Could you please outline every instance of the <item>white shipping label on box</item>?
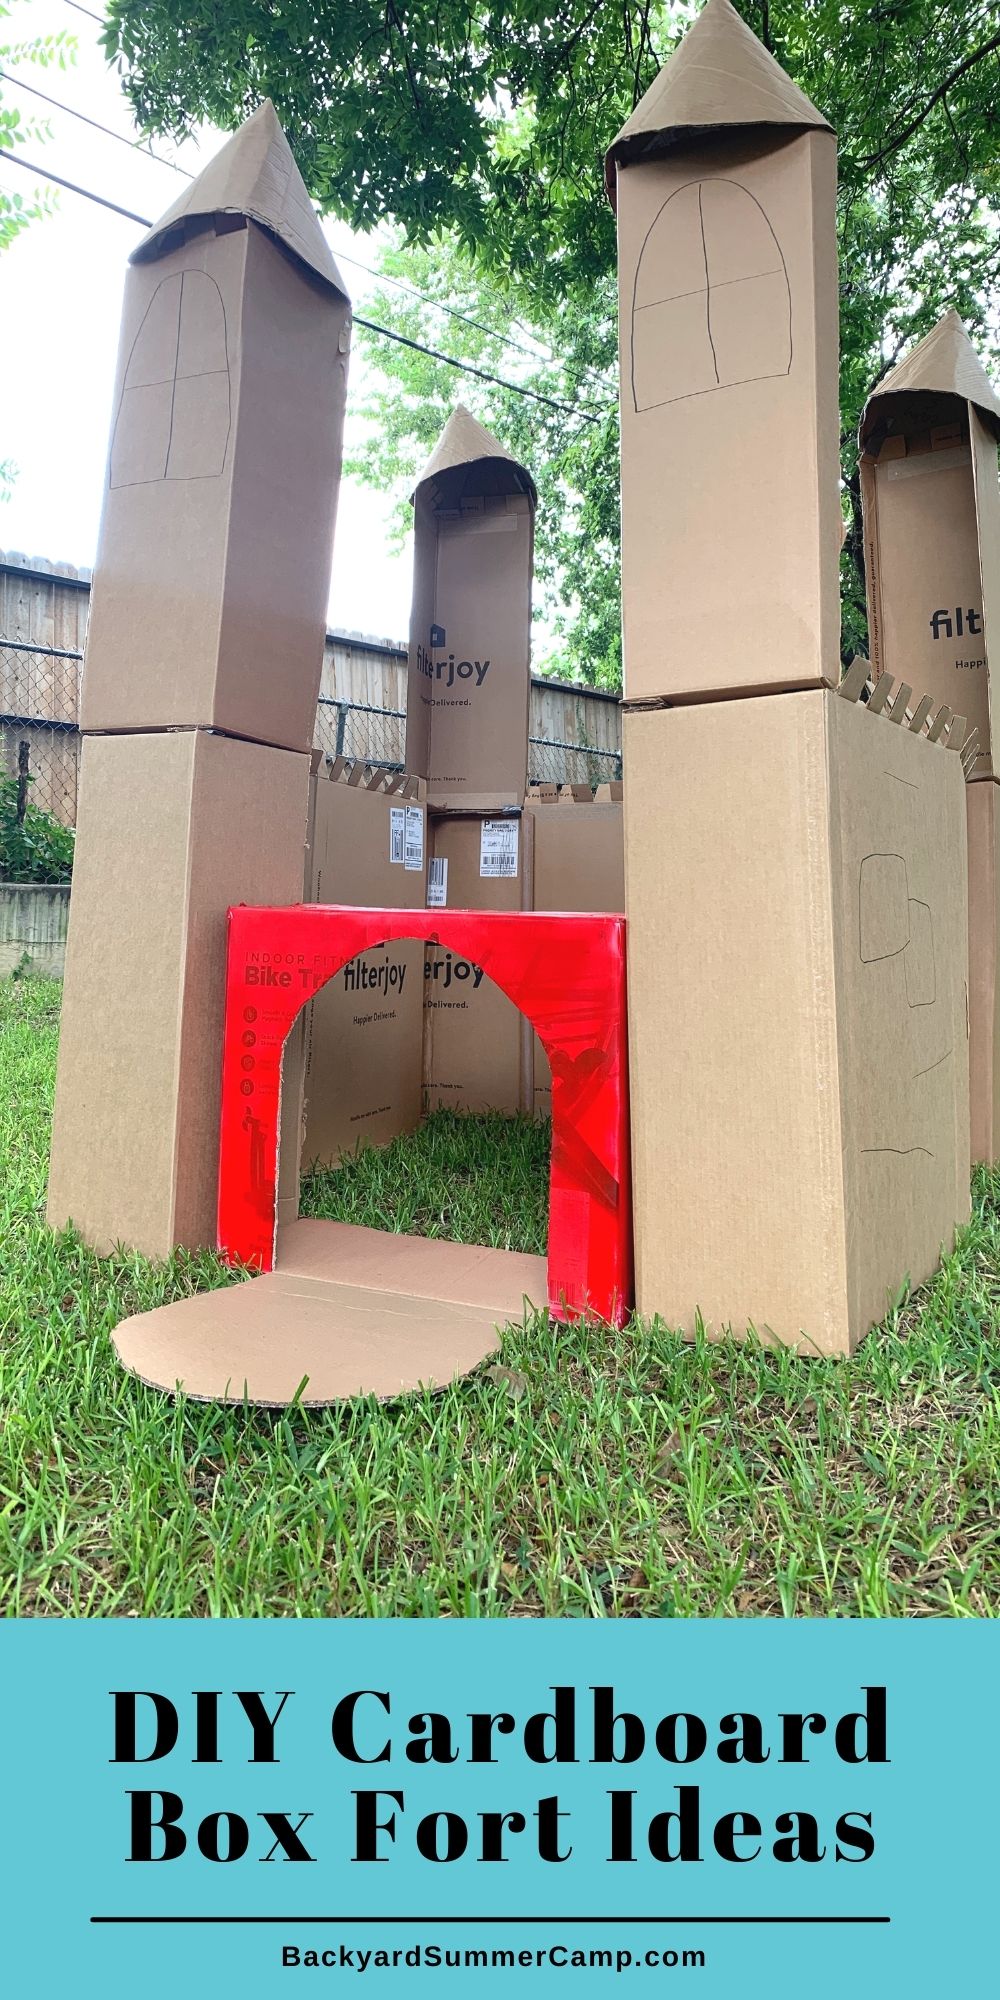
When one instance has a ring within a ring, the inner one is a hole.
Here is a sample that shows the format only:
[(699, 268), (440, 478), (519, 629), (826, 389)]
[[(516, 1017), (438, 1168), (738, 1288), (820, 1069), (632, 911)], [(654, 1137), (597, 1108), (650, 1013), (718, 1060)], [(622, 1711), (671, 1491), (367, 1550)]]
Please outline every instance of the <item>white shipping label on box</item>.
[(488, 878), (517, 878), (518, 872), (519, 822), (512, 819), (491, 820), (487, 819), (482, 822), (480, 850), (480, 876)]
[(407, 808), (401, 807), (390, 807), (390, 863), (403, 864), (405, 856)]
[(447, 907), (447, 897), (448, 861), (446, 857), (433, 857), (428, 863), (427, 907)]
[(423, 869), (424, 844), (424, 819), (423, 808), (419, 806), (406, 806), (405, 811), (405, 869), (418, 872)]

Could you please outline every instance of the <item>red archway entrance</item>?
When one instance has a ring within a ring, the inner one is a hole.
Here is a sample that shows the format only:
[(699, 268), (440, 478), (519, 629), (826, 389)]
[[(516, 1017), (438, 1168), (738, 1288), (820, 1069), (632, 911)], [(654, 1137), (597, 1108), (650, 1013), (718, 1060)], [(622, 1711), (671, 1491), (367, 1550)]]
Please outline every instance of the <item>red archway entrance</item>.
[(305, 905), (286, 908), (238, 908), (230, 911), (222, 1100), (218, 1244), (226, 1257), (269, 1273), (275, 1266), (277, 1162), (282, 1050), (289, 1031), (303, 1004), (352, 957), (370, 947), (401, 938), (423, 939), (452, 949), (478, 963), (529, 1019), (546, 1049), (552, 1071), (552, 1136), (547, 1290), (550, 1310), (565, 1319), (590, 1314), (621, 1326), (631, 1302), (631, 1210), (629, 1185), (624, 920), (618, 916), (377, 910)]

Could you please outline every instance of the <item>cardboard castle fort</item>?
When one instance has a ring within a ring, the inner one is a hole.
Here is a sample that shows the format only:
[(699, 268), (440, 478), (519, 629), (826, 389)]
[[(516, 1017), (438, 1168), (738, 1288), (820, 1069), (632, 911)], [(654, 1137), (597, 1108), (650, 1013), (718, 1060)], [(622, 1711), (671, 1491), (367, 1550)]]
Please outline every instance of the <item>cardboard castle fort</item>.
[(978, 748), (968, 790), (971, 1141), (973, 1161), (993, 1163), (1000, 1157), (1000, 992), (996, 976), (1000, 938), (1000, 835), (991, 723), (990, 655), (1000, 657), (1000, 487), (996, 476), (1000, 402), (956, 314), (950, 311), (914, 350), (887, 373), (867, 402), (860, 428), (860, 464), (871, 657), (875, 674), (905, 675), (915, 688), (963, 714), (977, 732)]
[(692, 1332), (697, 1322), (827, 1353), (848, 1353), (908, 1279), (926, 1278), (969, 1211), (964, 767), (910, 726), (904, 686), (887, 719), (825, 689), (839, 678), (837, 567), (839, 543), (834, 134), (725, 0), (711, 0), (611, 148), (607, 175), (619, 219), (624, 579), (626, 876), (637, 1309)]
[(120, 1243), (153, 1256), (214, 1243), (226, 910), (234, 902), (301, 898), (311, 745), (322, 666), (329, 565), (339, 481), (351, 307), (271, 104), (266, 101), (132, 253), (126, 284), (107, 475), (84, 673), (80, 804), (49, 1181), (48, 1218), (55, 1227), (71, 1218), (101, 1251)]
[[(380, 1140), (413, 1118), (418, 1020), (401, 952), (432, 951), (470, 975), (507, 964), (507, 989), (543, 1029), (553, 1061), (553, 1220), (561, 1257), (583, 1210), (600, 1225), (562, 1291), (580, 1309), (604, 1295), (590, 1259), (606, 1239), (625, 1274), (620, 921), (538, 915), (550, 899), (626, 901), (637, 1307), (689, 1332), (699, 1323), (831, 1354), (847, 1353), (907, 1281), (922, 1281), (969, 1212), (966, 797), (977, 878), (992, 898), (1000, 864), (985, 671), (977, 737), (944, 682), (923, 684), (899, 591), (895, 514), (918, 502), (922, 456), (946, 483), (962, 550), (929, 617), (980, 643), (996, 615), (996, 400), (952, 326), (878, 391), (863, 430), (876, 683), (867, 706), (865, 661), (838, 688), (837, 318), (834, 133), (724, 0), (711, 0), (609, 151), (607, 176), (620, 236), (626, 793), (624, 893), (619, 870), (621, 800), (525, 798), (533, 481), (465, 412), (455, 413), (417, 489), (406, 780), (313, 770), (306, 896), (391, 896), (390, 912), (302, 908), (303, 841), (339, 443), (350, 310), (269, 105), (258, 113), (137, 251), (126, 306), (85, 696), (87, 741), (48, 1212), (104, 1249), (118, 1239), (153, 1252), (207, 1240), (217, 1167), (225, 907), (273, 904), (231, 915), (224, 1184), (221, 1241), (268, 1275), (128, 1322), (115, 1337), (129, 1367), (164, 1386), (282, 1402), (309, 1376), (306, 1401), (446, 1380), (495, 1346), (497, 1322), (544, 1295), (543, 1261), (354, 1231), (295, 1221), (303, 1075), (334, 1152), (356, 1125)], [(392, 1032), (335, 1105), (322, 1106), (321, 1053), (343, 1043), (360, 977), (391, 999)], [(544, 1109), (548, 1072), (527, 1021), (484, 1094)], [(994, 1051), (996, 937), (972, 920), (983, 1076)], [(310, 940), (299, 970), (318, 993), (305, 1031), (272, 959)], [(533, 958), (525, 925), (571, 942), (567, 965)], [(442, 1026), (428, 1007), (425, 1041), (440, 1086)], [(184, 664), (166, 658), (159, 623), (175, 615)], [(500, 1017), (474, 1035), (495, 1062)], [(951, 396), (944, 436), (926, 395)], [(600, 1099), (601, 1144), (586, 1122)], [(391, 1071), (392, 1107), (374, 1103)], [(454, 1099), (478, 1101), (468, 1075)]]

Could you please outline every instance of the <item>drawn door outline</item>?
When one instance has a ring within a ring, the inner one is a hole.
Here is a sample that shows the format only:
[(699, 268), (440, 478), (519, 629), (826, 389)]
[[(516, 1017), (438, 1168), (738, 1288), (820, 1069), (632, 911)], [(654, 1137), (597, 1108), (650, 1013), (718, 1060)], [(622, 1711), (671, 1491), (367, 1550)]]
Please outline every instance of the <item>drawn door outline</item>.
[[(793, 355), (792, 301), (785, 256), (768, 214), (757, 197), (742, 183), (725, 176), (708, 176), (686, 182), (672, 192), (660, 206), (647, 229), (637, 261), (633, 287), (630, 326), (630, 373), (633, 407), (637, 413), (755, 381), (780, 378), (790, 375)], [(703, 294), (705, 300), (706, 336), (717, 381), (707, 388), (687, 391), (652, 402), (640, 402), (637, 381), (636, 344), (637, 314), (684, 297), (696, 297)], [(787, 313), (787, 361), (784, 366), (751, 375), (721, 379), (712, 328), (712, 292), (736, 285), (758, 282), (763, 277), (780, 277)], [(703, 190), (707, 187), (732, 189), (751, 202), (758, 212), (772, 241), (778, 262), (766, 269), (713, 285), (704, 222)], [(668, 208), (692, 189), (697, 189), (702, 259), (705, 275), (704, 286), (638, 304), (638, 295), (646, 250)]]

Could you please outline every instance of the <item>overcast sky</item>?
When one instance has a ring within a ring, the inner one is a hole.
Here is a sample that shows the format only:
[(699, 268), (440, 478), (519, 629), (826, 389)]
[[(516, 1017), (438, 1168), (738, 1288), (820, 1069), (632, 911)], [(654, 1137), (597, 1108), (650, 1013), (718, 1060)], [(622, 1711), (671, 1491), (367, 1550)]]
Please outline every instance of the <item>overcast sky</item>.
[[(56, 213), (30, 226), (0, 258), (0, 459), (12, 459), (18, 471), (12, 494), (0, 507), (0, 548), (90, 566), (95, 554), (125, 263), (142, 230), (138, 225), (66, 190), (58, 190)], [(389, 553), (387, 521), (392, 505), (370, 489), (345, 480), (341, 490), (329, 609), (332, 626), (405, 639), (409, 620), (412, 555)], [(158, 217), (186, 184), (178, 173), (5, 83), (7, 100), (50, 120), (51, 139), (21, 146), (27, 158), (140, 215)], [(108, 69), (98, 46), (99, 25), (65, 0), (21, 0), (2, 27), (9, 42), (68, 30), (78, 40), (77, 60), (65, 70), (23, 63), (12, 73), (127, 138), (136, 134), (116, 72)], [(345, 258), (346, 251), (374, 264), (375, 240), (353, 237), (343, 225), (331, 223), (325, 230), (357, 308), (374, 282)], [(208, 128), (181, 150), (154, 140), (153, 150), (197, 173), (223, 140)], [(42, 183), (0, 157), (0, 184), (25, 196)], [(352, 358), (352, 390), (359, 390), (362, 363), (356, 349)]]

